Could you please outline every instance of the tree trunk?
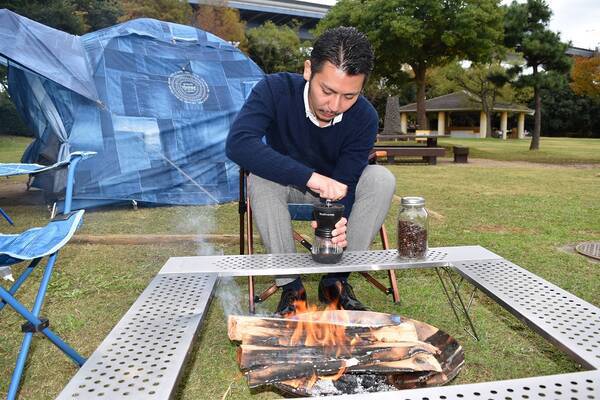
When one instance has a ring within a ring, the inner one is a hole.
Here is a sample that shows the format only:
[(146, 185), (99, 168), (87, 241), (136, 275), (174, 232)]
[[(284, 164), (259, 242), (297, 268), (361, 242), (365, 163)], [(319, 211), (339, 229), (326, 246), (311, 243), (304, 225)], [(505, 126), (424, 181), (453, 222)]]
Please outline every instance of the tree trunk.
[(491, 108), (488, 103), (487, 98), (486, 99), (487, 94), (486, 92), (482, 92), (481, 101), (482, 99), (482, 109), (486, 116), (486, 138), (488, 138), (492, 137), (492, 122), (491, 120), (492, 116), (492, 112)]
[(417, 121), (418, 129), (423, 130), (429, 129), (427, 116), (426, 113), (425, 97), (426, 75), (426, 67), (421, 65), (414, 65), (412, 67), (415, 74), (415, 79), (417, 91), (416, 95), (417, 101)]
[(534, 118), (534, 130), (531, 141), (529, 150), (539, 150), (539, 146), (541, 129), (541, 98), (539, 84), (537, 81), (537, 66), (533, 66), (534, 84), (535, 111)]
[(492, 119), (494, 107), (495, 107), (497, 90), (496, 88), (492, 88), (491, 103), (487, 105), (488, 109), (487, 114), (487, 133), (486, 137), (492, 137)]

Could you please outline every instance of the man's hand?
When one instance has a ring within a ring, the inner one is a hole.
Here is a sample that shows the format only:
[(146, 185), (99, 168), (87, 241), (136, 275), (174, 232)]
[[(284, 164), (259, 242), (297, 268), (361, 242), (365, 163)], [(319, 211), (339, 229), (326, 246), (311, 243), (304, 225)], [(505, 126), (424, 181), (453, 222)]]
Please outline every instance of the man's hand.
[[(332, 242), (338, 245), (343, 248), (347, 247), (346, 233), (347, 227), (347, 219), (343, 216), (336, 224), (332, 234), (333, 235)], [(317, 222), (312, 220), (311, 224), (313, 229), (317, 229)]]
[(347, 193), (347, 185), (341, 183), (335, 180), (320, 174), (313, 172), (311, 176), (306, 185), (310, 190), (319, 194), (321, 198), (328, 199), (335, 201), (339, 200), (345, 197)]

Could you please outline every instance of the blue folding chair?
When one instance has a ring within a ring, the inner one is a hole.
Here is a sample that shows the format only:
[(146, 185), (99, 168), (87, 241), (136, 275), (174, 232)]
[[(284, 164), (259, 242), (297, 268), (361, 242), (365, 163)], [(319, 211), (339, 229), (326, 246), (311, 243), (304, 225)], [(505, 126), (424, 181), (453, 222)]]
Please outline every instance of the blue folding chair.
[[(0, 177), (7, 177), (21, 175), (28, 175), (33, 176), (50, 171), (67, 167), (68, 169), (65, 198), (65, 211), (67, 207), (66, 203), (68, 198), (70, 210), (74, 180), (74, 175), (77, 164), (82, 160), (95, 156), (96, 152), (82, 152), (80, 151), (71, 153), (67, 159), (55, 163), (51, 165), (44, 165), (32, 163), (0, 163)], [(13, 226), (14, 222), (6, 212), (0, 208), (0, 214)]]
[[(85, 359), (53, 332), (49, 327), (48, 319), (41, 317), (40, 313), (45, 297), (48, 285), (55, 265), (59, 250), (69, 241), (82, 221), (84, 210), (70, 212), (71, 209), (75, 169), (78, 162), (95, 154), (91, 152), (80, 152), (71, 154), (69, 159), (50, 166), (43, 166), (36, 164), (6, 164), (0, 165), (0, 174), (13, 175), (39, 173), (63, 166), (68, 167), (64, 209), (64, 214), (57, 216), (44, 227), (30, 229), (20, 234), (0, 235), (0, 279), (9, 280), (14, 282), (8, 290), (0, 285), (0, 312), (7, 304), (11, 307), (27, 321), (21, 326), (24, 336), (10, 383), (7, 398), (11, 400), (16, 398), (32, 339), (33, 333), (40, 333), (44, 335), (78, 365), (83, 365)], [(44, 258), (47, 259), (40, 285), (31, 311), (15, 298), (16, 293)], [(15, 281), (12, 277), (11, 266), (23, 262), (29, 262), (29, 264)]]

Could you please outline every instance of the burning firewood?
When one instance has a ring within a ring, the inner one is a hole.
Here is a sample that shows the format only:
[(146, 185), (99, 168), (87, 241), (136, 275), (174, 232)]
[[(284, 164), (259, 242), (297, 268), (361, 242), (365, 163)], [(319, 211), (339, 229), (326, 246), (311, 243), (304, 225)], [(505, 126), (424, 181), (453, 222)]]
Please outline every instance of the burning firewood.
[[(439, 349), (429, 343), (419, 340), (419, 332), (413, 321), (386, 314), (337, 310), (299, 314), (291, 318), (243, 316), (230, 316), (228, 322), (228, 332), (231, 340), (242, 342), (238, 350), (238, 363), (247, 376), (250, 388), (272, 383), (304, 381), (309, 382), (311, 377), (333, 375), (335, 379), (345, 373), (389, 374), (410, 372), (443, 371), (437, 357)], [(427, 328), (427, 334), (435, 334), (435, 328)], [(369, 320), (369, 314), (373, 314), (373, 319)]]
[(242, 341), (242, 335), (246, 332), (257, 329), (279, 329), (303, 321), (309, 321), (315, 324), (321, 323), (352, 327), (377, 328), (392, 325), (400, 325), (404, 320), (400, 316), (381, 313), (360, 311), (345, 311), (343, 314), (338, 312), (340, 310), (326, 310), (324, 311), (307, 312), (291, 316), (289, 318), (234, 315), (229, 316), (228, 321), (228, 333), (231, 340), (238, 341)]
[(376, 359), (366, 363), (356, 358), (327, 360), (316, 361), (308, 363), (304, 362), (298, 363), (276, 364), (263, 366), (252, 369), (247, 372), (248, 383), (250, 388), (261, 386), (270, 383), (306, 377), (310, 377), (314, 375), (321, 376), (334, 375), (339, 372), (348, 373), (357, 372), (361, 373), (382, 374), (387, 374), (404, 372), (425, 371), (432, 371), (441, 372), (441, 366), (432, 354), (417, 354), (404, 360), (382, 362)]
[(329, 361), (347, 358), (353, 358), (362, 363), (368, 363), (394, 361), (403, 360), (414, 356), (420, 353), (431, 353), (431, 346), (426, 344), (407, 342), (409, 343), (393, 343), (399, 347), (375, 346), (374, 345), (353, 347), (351, 355), (346, 357), (331, 354), (331, 350), (321, 347), (296, 347), (291, 352), (289, 347), (270, 347), (247, 345), (241, 345), (238, 349), (238, 362), (242, 371), (248, 370), (254, 367), (258, 367), (268, 365), (292, 363), (315, 363), (321, 361)]

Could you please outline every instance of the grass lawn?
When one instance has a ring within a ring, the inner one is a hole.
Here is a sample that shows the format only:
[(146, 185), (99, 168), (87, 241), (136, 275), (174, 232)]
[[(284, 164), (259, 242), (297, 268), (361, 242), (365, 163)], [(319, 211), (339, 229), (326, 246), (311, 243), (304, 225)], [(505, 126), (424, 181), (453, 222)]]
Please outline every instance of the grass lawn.
[[(461, 144), (470, 146), (473, 156), (498, 160), (537, 161), (545, 164), (513, 163), (488, 163), (454, 164), (442, 161), (438, 166), (414, 165), (388, 166), (397, 178), (397, 196), (420, 195), (425, 197), (431, 213), (430, 246), (481, 245), (595, 305), (600, 307), (600, 265), (566, 250), (577, 242), (600, 240), (600, 140), (556, 139), (541, 138), (542, 155), (526, 151), (529, 141), (464, 140), (442, 139), (442, 145)], [(204, 254), (211, 251), (236, 254), (237, 244), (224, 245), (199, 242), (161, 245), (109, 245), (68, 244), (61, 253), (42, 314), (50, 319), (53, 328), (86, 357), (92, 353), (170, 256)], [(359, 298), (376, 311), (399, 313), (434, 325), (454, 336), (464, 346), (466, 361), (464, 369), (453, 383), (466, 383), (578, 371), (579, 366), (480, 292), (475, 298), (473, 316), (483, 340), (474, 342), (454, 320), (434, 272), (425, 270), (398, 271), (402, 303), (396, 306), (357, 276), (351, 280)], [(250, 393), (235, 363), (235, 346), (228, 341), (222, 304), (216, 298), (208, 312), (204, 326), (185, 372), (177, 399), (221, 399), (229, 387), (228, 399), (273, 399), (281, 397), (273, 392)], [(226, 204), (213, 207), (171, 207), (89, 210), (80, 233), (93, 235), (144, 233), (180, 234), (197, 233), (238, 233), (237, 204)], [(74, 365), (46, 340), (35, 336), (20, 395), (22, 399), (53, 399), (76, 372)], [(0, 220), (3, 234), (47, 223), (47, 211), (43, 205), (26, 199), (35, 197), (35, 193), (15, 197), (14, 193), (25, 190), (24, 179), (0, 180), (0, 205), (17, 221), (18, 227), (12, 228)], [(21, 320), (8, 308), (0, 314), (0, 398), (5, 396), (21, 337), (20, 330)], [(0, 137), (0, 162), (17, 161), (28, 139)], [(392, 243), (396, 243), (395, 222), (399, 203), (395, 201), (386, 222)], [(19, 296), (27, 305), (32, 302), (40, 270)], [(309, 299), (315, 301), (318, 276), (306, 276)], [(244, 279), (238, 279), (240, 302), (245, 305), (246, 288)], [(274, 309), (278, 298), (274, 296), (260, 308), (266, 311)], [(263, 278), (258, 286), (263, 287), (270, 281)], [(305, 224), (304, 232), (311, 234)]]
[(577, 164), (584, 163), (600, 163), (600, 139), (585, 139), (541, 137), (540, 150), (534, 151), (529, 150), (531, 138), (516, 140), (484, 139), (470, 139), (444, 138), (437, 141), (440, 145), (449, 149), (451, 155), (451, 146), (456, 145), (466, 146), (470, 148), (470, 156), (480, 158), (508, 161), (526, 161), (540, 163), (562, 164), (569, 163)]

